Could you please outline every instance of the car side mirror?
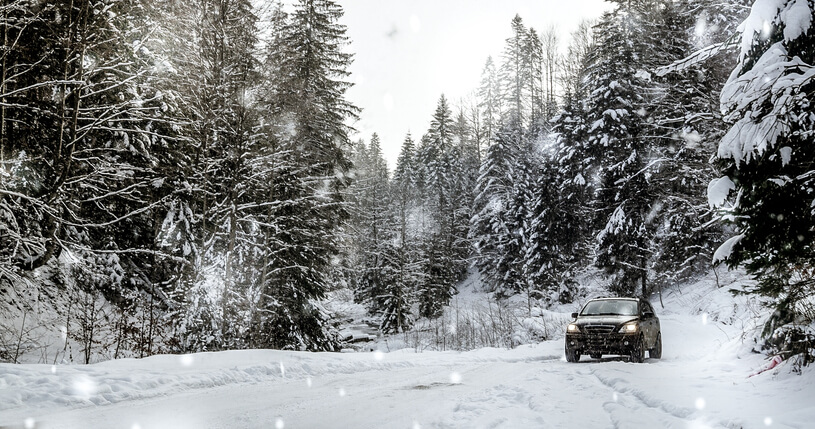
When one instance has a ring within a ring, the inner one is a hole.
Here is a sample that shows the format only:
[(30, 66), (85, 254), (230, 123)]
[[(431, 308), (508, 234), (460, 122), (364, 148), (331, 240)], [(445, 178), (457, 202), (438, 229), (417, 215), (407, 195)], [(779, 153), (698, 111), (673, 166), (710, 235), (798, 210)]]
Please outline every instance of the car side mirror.
[(576, 319), (578, 317), (578, 313), (574, 312), (575, 313), (571, 313), (571, 318)]

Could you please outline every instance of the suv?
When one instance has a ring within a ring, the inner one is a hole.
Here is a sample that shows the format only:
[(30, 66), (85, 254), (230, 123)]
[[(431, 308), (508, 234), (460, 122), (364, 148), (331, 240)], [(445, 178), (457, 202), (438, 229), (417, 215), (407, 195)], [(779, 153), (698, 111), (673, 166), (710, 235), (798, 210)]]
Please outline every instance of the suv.
[(572, 313), (573, 322), (568, 325), (566, 334), (565, 353), (567, 362), (577, 362), (585, 353), (595, 359), (599, 359), (604, 354), (626, 355), (634, 362), (644, 362), (646, 349), (650, 358), (661, 359), (662, 345), (660, 323), (651, 305), (645, 299), (631, 298), (600, 298), (589, 300), (579, 313)]

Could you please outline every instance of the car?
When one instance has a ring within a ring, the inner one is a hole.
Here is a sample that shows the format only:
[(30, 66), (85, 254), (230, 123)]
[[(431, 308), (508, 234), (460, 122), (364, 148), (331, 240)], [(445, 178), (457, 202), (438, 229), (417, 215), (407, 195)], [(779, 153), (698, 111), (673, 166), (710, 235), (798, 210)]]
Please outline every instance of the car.
[(565, 353), (567, 362), (577, 362), (582, 355), (588, 355), (592, 358), (599, 359), (606, 354), (629, 356), (631, 362), (644, 362), (646, 350), (651, 359), (660, 359), (662, 354), (662, 343), (660, 323), (652, 306), (646, 299), (615, 297), (591, 299), (584, 305), (579, 313), (572, 313), (572, 322), (568, 324), (565, 339)]

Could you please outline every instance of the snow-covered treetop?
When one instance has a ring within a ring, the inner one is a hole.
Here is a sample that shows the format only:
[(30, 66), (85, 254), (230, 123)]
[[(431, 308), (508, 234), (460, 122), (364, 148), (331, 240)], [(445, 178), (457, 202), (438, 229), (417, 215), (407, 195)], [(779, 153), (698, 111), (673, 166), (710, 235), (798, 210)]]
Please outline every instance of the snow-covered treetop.
[(754, 36), (758, 34), (765, 39), (769, 37), (773, 25), (783, 26), (784, 41), (788, 42), (806, 34), (811, 26), (812, 14), (808, 0), (756, 0), (747, 19), (738, 27), (742, 35), (740, 59), (742, 61), (747, 57), (753, 45)]

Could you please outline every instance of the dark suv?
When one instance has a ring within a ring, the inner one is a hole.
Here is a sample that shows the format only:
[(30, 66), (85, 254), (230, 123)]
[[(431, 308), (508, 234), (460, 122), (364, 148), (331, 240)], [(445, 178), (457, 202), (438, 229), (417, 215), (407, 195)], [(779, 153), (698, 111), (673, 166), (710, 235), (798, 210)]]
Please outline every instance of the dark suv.
[(649, 358), (661, 359), (662, 345), (660, 323), (651, 305), (645, 299), (631, 298), (597, 298), (586, 303), (580, 312), (571, 314), (574, 321), (567, 326), (565, 349), (567, 362), (577, 362), (582, 355), (588, 355), (595, 359), (600, 359), (604, 354), (627, 355), (634, 362), (642, 362), (645, 358), (645, 351), (649, 351)]

